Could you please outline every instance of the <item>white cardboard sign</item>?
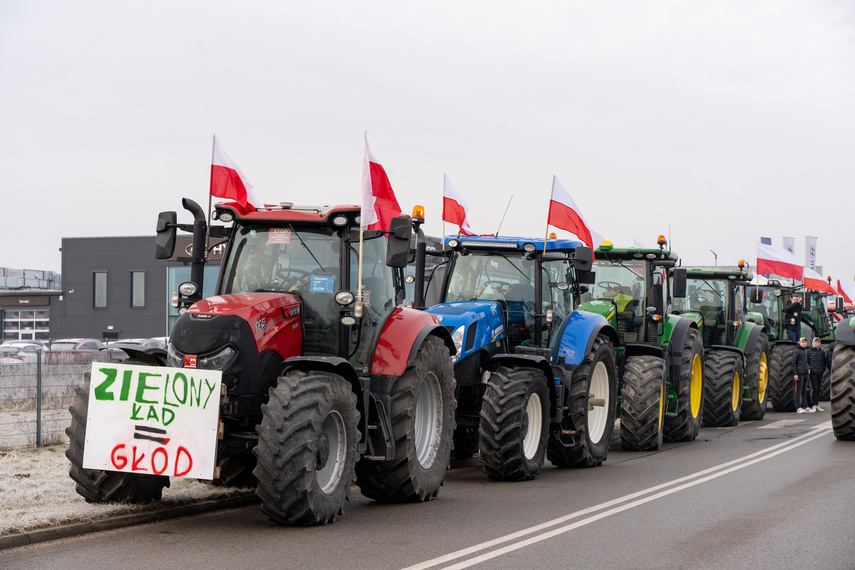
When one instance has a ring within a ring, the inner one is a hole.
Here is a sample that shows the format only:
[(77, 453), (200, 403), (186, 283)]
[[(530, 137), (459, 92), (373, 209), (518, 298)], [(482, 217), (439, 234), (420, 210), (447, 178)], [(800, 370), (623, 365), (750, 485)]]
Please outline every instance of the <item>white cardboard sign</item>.
[(222, 371), (92, 362), (92, 367), (83, 464), (84, 468), (154, 475), (213, 479), (215, 466)]

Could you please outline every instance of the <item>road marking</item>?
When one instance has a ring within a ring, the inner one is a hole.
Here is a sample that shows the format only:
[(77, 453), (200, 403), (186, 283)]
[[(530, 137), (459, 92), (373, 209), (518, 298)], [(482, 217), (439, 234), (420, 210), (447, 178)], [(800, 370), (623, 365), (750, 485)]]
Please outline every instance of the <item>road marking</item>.
[(788, 419), (786, 420), (782, 420), (763, 426), (758, 427), (757, 429), (777, 429), (789, 427), (805, 421), (804, 419)]
[(591, 515), (581, 520), (494, 550), (451, 566), (445, 566), (446, 570), (466, 568), (573, 530), (605, 518), (706, 482), (784, 453), (828, 434), (831, 427), (830, 421), (814, 427), (811, 431), (786, 442), (779, 443), (769, 448), (723, 464), (634, 493), (557, 518), (538, 525), (407, 567), (403, 570), (421, 570), (441, 565), (493, 547), (499, 546), (584, 516)]

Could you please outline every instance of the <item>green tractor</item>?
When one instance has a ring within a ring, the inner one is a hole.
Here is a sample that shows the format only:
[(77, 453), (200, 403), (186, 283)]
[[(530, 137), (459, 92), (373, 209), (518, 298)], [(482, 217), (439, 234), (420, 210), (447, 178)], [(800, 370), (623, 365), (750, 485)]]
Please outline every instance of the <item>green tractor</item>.
[(714, 268), (687, 268), (688, 293), (685, 298), (675, 300), (672, 312), (691, 319), (698, 325), (705, 350), (703, 425), (713, 427), (736, 426), (739, 420), (762, 420), (766, 410), (770, 351), (768, 338), (763, 326), (745, 319), (746, 306), (745, 291), (753, 276), (740, 260), (738, 269)]
[[(793, 295), (803, 296), (800, 330), (800, 336), (807, 338), (810, 347), (814, 338), (819, 337), (825, 350), (831, 350), (834, 339), (826, 306), (828, 294), (804, 289), (800, 283), (792, 285), (770, 278), (763, 284), (750, 287), (748, 298), (750, 312), (746, 314), (746, 320), (762, 325), (765, 329), (770, 346), (768, 390), (769, 401), (776, 412), (795, 412), (795, 399), (792, 366), (793, 354), (798, 343), (787, 338), (784, 319), (784, 307)], [(822, 380), (824, 385), (830, 382), (830, 378)], [(823, 399), (823, 391), (821, 387), (820, 399)]]
[(580, 309), (604, 316), (617, 332), (618, 340), (614, 346), (619, 378), (618, 397), (621, 445), (627, 450), (655, 450), (660, 448), (663, 441), (690, 441), (696, 438), (700, 428), (703, 400), (703, 345), (697, 325), (692, 319), (670, 314), (671, 297), (685, 296), (686, 270), (677, 266), (677, 254), (665, 249), (666, 240), (660, 235), (658, 249), (648, 248), (615, 249), (607, 240), (596, 250), (594, 263), (595, 281), (582, 296)]

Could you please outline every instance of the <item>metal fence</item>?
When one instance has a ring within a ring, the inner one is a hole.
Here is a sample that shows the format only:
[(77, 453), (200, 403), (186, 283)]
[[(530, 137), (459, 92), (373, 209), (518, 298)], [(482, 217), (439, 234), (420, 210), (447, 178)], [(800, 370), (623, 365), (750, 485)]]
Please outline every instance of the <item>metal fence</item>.
[(58, 363), (41, 362), (30, 364), (0, 364), (0, 450), (35, 447), (68, 443), (64, 430), (70, 423), (69, 405), (73, 402), (75, 394), (74, 387), (83, 385), (85, 373), (91, 369), (91, 363)]

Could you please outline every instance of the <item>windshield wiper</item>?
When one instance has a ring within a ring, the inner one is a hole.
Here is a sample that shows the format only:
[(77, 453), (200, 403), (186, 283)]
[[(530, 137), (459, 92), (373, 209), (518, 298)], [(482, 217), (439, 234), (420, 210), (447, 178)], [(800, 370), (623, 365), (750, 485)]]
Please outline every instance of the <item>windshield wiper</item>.
[(302, 238), (299, 234), (293, 227), (291, 224), (287, 224), (289, 228), (299, 240), (301, 244), (308, 252), (318, 265), (322, 272), (326, 270), (321, 264)]

